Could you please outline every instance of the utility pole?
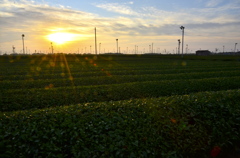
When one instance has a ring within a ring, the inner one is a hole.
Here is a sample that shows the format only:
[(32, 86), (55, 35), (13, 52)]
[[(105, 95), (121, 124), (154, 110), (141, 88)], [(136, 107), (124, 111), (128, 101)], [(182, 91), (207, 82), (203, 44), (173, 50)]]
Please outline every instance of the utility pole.
[(24, 43), (24, 39), (25, 35), (23, 34), (22, 35), (23, 48), (23, 54), (25, 54)]
[(185, 27), (181, 26), (180, 28), (182, 31), (182, 57), (183, 57), (184, 43), (184, 31)]
[(181, 42), (179, 38), (178, 40), (178, 54), (180, 54), (180, 46)]
[(97, 56), (97, 41), (96, 30), (96, 26), (95, 28), (95, 53)]
[(14, 55), (15, 53), (15, 48), (16, 47), (12, 46), (13, 50), (12, 49), (13, 53)]
[(152, 44), (152, 54), (153, 52), (153, 42)]
[(186, 46), (186, 55), (188, 52), (188, 43)]
[(118, 39), (116, 39), (117, 51), (117, 55), (118, 53)]
[(99, 53), (100, 55), (101, 47), (101, 43), (99, 43)]
[(235, 43), (234, 53), (236, 53), (236, 47), (238, 43)]
[[(52, 55), (53, 53), (53, 46), (51, 41), (51, 45)], [(35, 50), (35, 52), (36, 52), (36, 51)]]

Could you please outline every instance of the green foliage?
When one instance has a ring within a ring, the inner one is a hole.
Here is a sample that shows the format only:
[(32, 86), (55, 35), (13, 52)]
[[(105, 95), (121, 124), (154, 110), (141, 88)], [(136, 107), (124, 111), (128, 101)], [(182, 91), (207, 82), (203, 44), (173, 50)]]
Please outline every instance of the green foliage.
[(195, 92), (208, 91), (215, 91), (222, 90), (235, 89), (240, 88), (240, 77), (230, 77), (226, 78), (218, 78), (196, 79), (192, 79), (188, 80), (184, 79), (174, 80), (152, 81), (142, 82), (137, 82), (117, 84), (106, 85), (92, 86), (81, 86), (52, 88), (48, 89), (44, 88), (40, 89), (13, 89), (2, 91), (2, 98), (0, 102), (2, 105), (2, 111), (6, 111), (21, 110), (35, 108), (43, 108), (53, 106), (58, 106), (81, 103), (92, 102), (118, 100), (122, 100), (134, 98), (138, 98), (155, 97), (176, 95), (187, 94)]
[(232, 90), (230, 91), (205, 92), (188, 95), (182, 95), (159, 98), (138, 99), (130, 100), (80, 104), (55, 108), (51, 108), (10, 112), (1, 112), (0, 117), (2, 127), (0, 131), (2, 147), (4, 147), (3, 154), (12, 157), (19, 155), (22, 157), (38, 157), (36, 156), (46, 157), (127, 157), (131, 155), (134, 157), (175, 157), (207, 157), (211, 149), (216, 145), (223, 147), (229, 147), (233, 141), (239, 140), (240, 118), (240, 109), (238, 105), (240, 98), (240, 90)]
[(240, 99), (240, 77), (238, 56), (215, 56), (207, 57), (185, 56), (183, 60), (177, 56), (157, 56), (153, 55), (133, 56), (110, 56), (104, 55), (100, 56), (88, 55), (90, 56), (55, 54), (42, 56), (0, 56), (0, 151), (0, 157), (161, 157), (165, 158), (180, 157), (193, 157), (206, 158), (210, 157), (211, 150), (216, 146), (221, 148), (220, 156), (226, 157), (228, 150), (236, 148), (236, 144), (240, 142), (240, 109), (239, 105)]

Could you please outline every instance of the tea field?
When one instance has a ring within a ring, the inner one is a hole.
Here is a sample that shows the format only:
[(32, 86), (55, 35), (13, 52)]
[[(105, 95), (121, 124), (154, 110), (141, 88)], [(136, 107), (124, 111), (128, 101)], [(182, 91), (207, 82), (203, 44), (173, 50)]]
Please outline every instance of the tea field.
[(182, 57), (175, 55), (76, 55), (53, 54), (51, 55), (6, 56), (0, 56), (0, 157), (160, 157), (164, 158), (193, 157), (205, 158), (216, 157), (237, 157), (240, 150), (240, 56), (198, 56), (190, 55)]

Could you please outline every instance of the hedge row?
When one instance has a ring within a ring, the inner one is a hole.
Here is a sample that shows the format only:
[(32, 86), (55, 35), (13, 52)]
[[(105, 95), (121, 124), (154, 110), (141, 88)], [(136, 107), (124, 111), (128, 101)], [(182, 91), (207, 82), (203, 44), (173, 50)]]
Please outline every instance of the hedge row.
[(50, 85), (57, 87), (77, 86), (98, 85), (117, 84), (133, 82), (159, 81), (162, 80), (175, 80), (180, 79), (178, 80), (187, 79), (196, 79), (213, 78), (232, 77), (236, 77), (240, 76), (240, 71), (219, 71), (221, 72), (216, 72), (188, 73), (166, 74), (136, 75), (131, 75), (111, 76), (113, 75), (108, 76), (92, 77), (72, 78), (68, 78), (69, 76), (67, 75), (61, 78), (57, 79), (48, 79), (28, 80), (24, 80), (2, 81), (0, 87), (2, 91), (12, 89), (27, 89), (40, 88), (44, 88)]
[(42, 108), (54, 106), (60, 106), (80, 103), (105, 101), (118, 100), (122, 100), (134, 98), (138, 98), (155, 97), (177, 95), (187, 94), (195, 92), (208, 91), (214, 91), (223, 90), (236, 89), (240, 88), (240, 77), (227, 77), (225, 78), (213, 78), (201, 79), (179, 80), (147, 81), (149, 82), (138, 82), (118, 84), (107, 85), (93, 86), (79, 86), (65, 87), (55, 88), (50, 86), (46, 88), (38, 89), (6, 90), (1, 93), (0, 98), (1, 111), (5, 111), (22, 110), (34, 108)]
[[(85, 68), (83, 72), (80, 70), (73, 71), (73, 69), (71, 69), (70, 73), (64, 68), (65, 69), (57, 71), (55, 70), (51, 71), (51, 69), (48, 69), (48, 71), (44, 71), (40, 68), (38, 67), (34, 67), (33, 70), (26, 70), (22, 73), (24, 74), (17, 75), (18, 71), (13, 73), (12, 75), (8, 74), (6, 73), (8, 72), (3, 72), (0, 76), (0, 81), (5, 81), (5, 80), (9, 81), (32, 80), (53, 79), (62, 79), (66, 78), (70, 75), (74, 78), (91, 77), (97, 77), (116, 76), (137, 75), (159, 75), (157, 74), (167, 75), (185, 73), (200, 73), (204, 72), (208, 73), (215, 72), (220, 72), (218, 73), (224, 72), (239, 71), (239, 67), (233, 67), (227, 68), (229, 67), (219, 68), (203, 68), (202, 66), (197, 68), (170, 68), (164, 69), (161, 65), (157, 65), (161, 67), (159, 67), (156, 69), (152, 68), (150, 69), (144, 68), (140, 70), (135, 70), (127, 67), (125, 70), (115, 70), (103, 68), (95, 68), (95, 70), (94, 71), (89, 69), (90, 68)], [(23, 70), (19, 70), (20, 72)], [(5, 71), (7, 70), (2, 70)]]
[(158, 98), (152, 98), (92, 103), (79, 104), (55, 108), (50, 108), (0, 113), (0, 157), (84, 157), (161, 157), (165, 158), (170, 157), (183, 157), (208, 158), (213, 153), (215, 148), (220, 149), (220, 156), (227, 157), (230, 151), (235, 152), (236, 143), (240, 141), (240, 109), (239, 105), (240, 99), (240, 90), (231, 90), (229, 91), (207, 92)]

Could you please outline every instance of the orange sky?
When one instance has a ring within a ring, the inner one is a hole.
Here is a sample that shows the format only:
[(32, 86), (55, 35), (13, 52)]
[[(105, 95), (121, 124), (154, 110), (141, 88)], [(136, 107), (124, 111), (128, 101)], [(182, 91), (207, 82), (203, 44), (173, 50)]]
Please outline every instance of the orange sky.
[(232, 51), (236, 43), (240, 43), (240, 21), (239, 17), (240, 13), (240, 2), (236, 0), (227, 2), (222, 0), (196, 1), (185, 0), (180, 2), (176, 0), (169, 2), (163, 2), (151, 0), (147, 2), (143, 1), (130, 1), (124, 0), (120, 2), (102, 1), (91, 0), (87, 1), (75, 1), (53, 0), (39, 1), (19, 0), (13, 1), (5, 0), (1, 0), (0, 13), (1, 16), (0, 21), (0, 53), (12, 53), (12, 48), (14, 45), (16, 53), (21, 53), (23, 49), (22, 40), (22, 34), (25, 35), (24, 40), (26, 52), (31, 53), (37, 52), (46, 53), (51, 52), (51, 41), (55, 52), (74, 53), (94, 53), (95, 40), (94, 35), (94, 28), (97, 27), (97, 43), (98, 51), (103, 53), (112, 52), (116, 52), (116, 39), (118, 39), (118, 44), (122, 53), (135, 53), (135, 47), (139, 48), (137, 53), (149, 53), (149, 45), (153, 45), (153, 51), (156, 53), (176, 53), (176, 48), (178, 45), (178, 39), (182, 40), (182, 31), (179, 27), (183, 25), (185, 28), (184, 49), (185, 53), (188, 45), (188, 52), (194, 52), (199, 49), (205, 49), (222, 51), (224, 45), (225, 51)]

